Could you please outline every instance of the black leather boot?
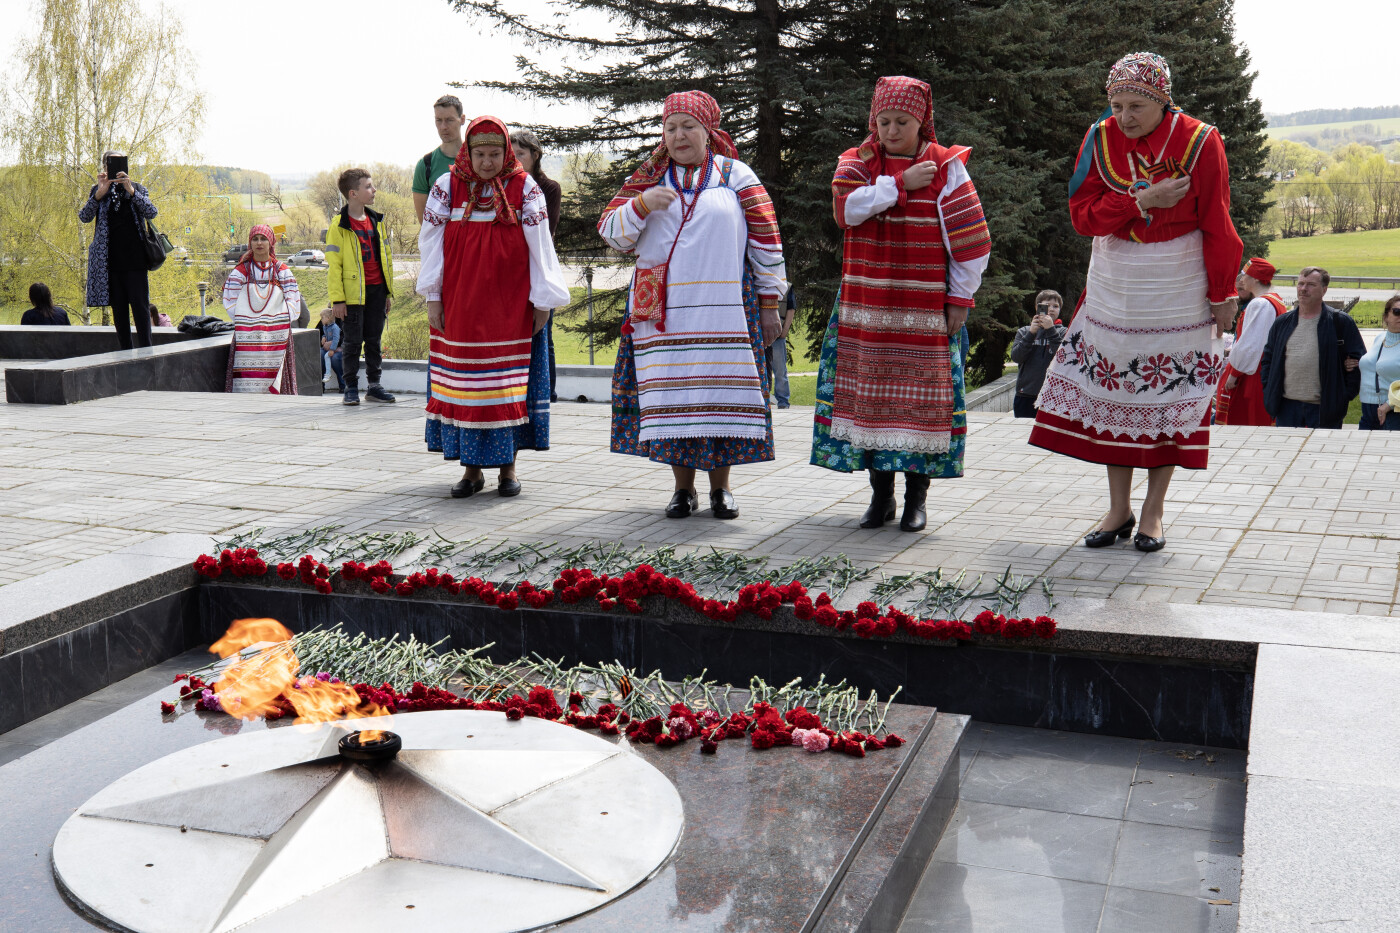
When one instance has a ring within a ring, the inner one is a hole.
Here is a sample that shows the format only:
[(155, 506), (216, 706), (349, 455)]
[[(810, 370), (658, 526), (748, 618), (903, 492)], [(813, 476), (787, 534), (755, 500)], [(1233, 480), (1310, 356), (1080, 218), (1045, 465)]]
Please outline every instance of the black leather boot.
[(931, 481), (927, 475), (909, 472), (905, 472), (905, 504), (900, 524), (901, 529), (905, 531), (922, 531), (926, 526), (926, 516), (925, 507), (927, 492)]
[(894, 519), (895, 515), (894, 486), (895, 480), (893, 471), (881, 471), (872, 468), (868, 470), (870, 484), (873, 491), (870, 505), (862, 516), (858, 525), (862, 528), (877, 528)]

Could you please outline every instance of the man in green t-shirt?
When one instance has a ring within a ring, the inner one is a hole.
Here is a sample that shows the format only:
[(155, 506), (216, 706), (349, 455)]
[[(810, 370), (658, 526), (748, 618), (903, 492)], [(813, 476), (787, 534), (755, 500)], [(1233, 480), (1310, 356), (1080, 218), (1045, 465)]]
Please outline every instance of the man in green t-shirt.
[(441, 141), (439, 146), (418, 159), (413, 174), (412, 191), (417, 219), (421, 223), (429, 192), (434, 182), (451, 168), (463, 143), (464, 112), (460, 99), (452, 95), (443, 95), (433, 105), (436, 129)]

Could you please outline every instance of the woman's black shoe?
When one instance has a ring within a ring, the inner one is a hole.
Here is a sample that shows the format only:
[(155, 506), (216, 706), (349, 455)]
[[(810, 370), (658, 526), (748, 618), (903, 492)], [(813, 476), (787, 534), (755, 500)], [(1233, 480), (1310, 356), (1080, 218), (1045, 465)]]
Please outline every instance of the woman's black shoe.
[(859, 527), (868, 529), (881, 527), (885, 522), (894, 520), (896, 508), (893, 494), (894, 486), (894, 472), (869, 469), (869, 481), (872, 488), (872, 497), (870, 505), (860, 519)]
[(901, 530), (909, 532), (923, 531), (926, 526), (926, 513), (925, 509), (927, 492), (930, 484), (930, 477), (920, 473), (905, 472), (905, 504), (900, 525)]
[(698, 510), (698, 496), (694, 489), (677, 489), (666, 507), (665, 513), (668, 518), (686, 518), (693, 512)]
[(479, 491), (484, 487), (484, 477), (479, 477), (474, 480), (470, 480), (464, 477), (464, 478), (452, 486), (450, 491), (452, 498), (467, 498)]
[(513, 497), (519, 495), (522, 488), (520, 482), (514, 478), (501, 478), (498, 483), (498, 495), (502, 497)]
[(1166, 542), (1165, 536), (1155, 537), (1148, 536), (1144, 533), (1139, 532), (1134, 537), (1133, 542), (1136, 549), (1142, 552), (1149, 553), (1164, 549)]
[(716, 489), (710, 491), (710, 498), (712, 514), (718, 519), (734, 519), (740, 514), (735, 499), (730, 491), (726, 489)]
[(1130, 516), (1129, 520), (1122, 525), (1115, 529), (1103, 530), (1097, 530), (1085, 536), (1084, 541), (1085, 546), (1091, 548), (1101, 548), (1113, 544), (1118, 538), (1126, 538), (1131, 534), (1136, 522), (1135, 516)]

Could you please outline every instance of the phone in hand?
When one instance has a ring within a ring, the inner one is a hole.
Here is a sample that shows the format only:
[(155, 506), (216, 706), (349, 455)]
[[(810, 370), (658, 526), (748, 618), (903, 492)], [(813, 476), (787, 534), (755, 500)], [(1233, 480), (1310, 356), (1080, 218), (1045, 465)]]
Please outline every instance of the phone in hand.
[(128, 157), (123, 155), (119, 156), (114, 155), (108, 157), (106, 163), (106, 170), (109, 180), (115, 182), (116, 178), (119, 173), (129, 173)]

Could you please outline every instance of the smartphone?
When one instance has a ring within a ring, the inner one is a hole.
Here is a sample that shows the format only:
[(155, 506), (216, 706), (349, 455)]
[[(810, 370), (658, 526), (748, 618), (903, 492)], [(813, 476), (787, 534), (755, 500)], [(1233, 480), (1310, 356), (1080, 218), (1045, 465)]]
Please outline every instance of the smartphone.
[(106, 167), (106, 171), (109, 179), (114, 181), (119, 173), (129, 173), (128, 156), (108, 156)]

